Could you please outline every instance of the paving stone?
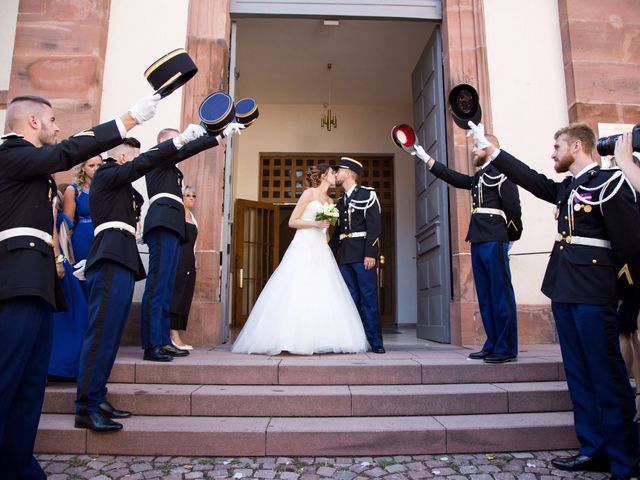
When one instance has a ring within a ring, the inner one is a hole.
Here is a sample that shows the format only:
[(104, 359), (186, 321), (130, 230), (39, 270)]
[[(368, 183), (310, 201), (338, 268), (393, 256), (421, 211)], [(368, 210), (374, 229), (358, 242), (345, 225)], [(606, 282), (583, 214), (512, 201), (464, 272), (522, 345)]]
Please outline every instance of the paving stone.
[(493, 480), (493, 478), (491, 475), (487, 474), (474, 474), (469, 477), (470, 479), (471, 480)]
[(407, 471), (407, 468), (403, 465), (397, 463), (397, 464), (388, 465), (385, 469), (386, 470), (390, 473), (398, 473)]
[(364, 472), (367, 476), (375, 478), (381, 477), (387, 474), (389, 472), (381, 468), (377, 467), (372, 469), (371, 469)]
[(259, 478), (270, 479), (274, 479), (276, 475), (276, 472), (272, 470), (264, 469), (263, 470), (259, 470), (255, 472), (254, 477)]
[(99, 477), (105, 477), (105, 475), (98, 475), (100, 472), (98, 470), (88, 469), (90, 470), (86, 470), (81, 473), (81, 476), (87, 479), (91, 479)]
[(58, 473), (62, 473), (71, 468), (68, 463), (64, 462), (59, 462), (61, 463), (51, 463), (47, 466), (46, 471), (47, 473), (51, 473), (55, 474)]
[(147, 471), (143, 472), (143, 477), (146, 479), (151, 479), (164, 477), (164, 472), (159, 470), (149, 470), (151, 471)]
[(353, 478), (357, 476), (357, 474), (348, 470), (340, 470), (342, 471), (337, 471), (333, 478), (336, 480), (350, 480), (355, 479)]
[(325, 466), (321, 466), (323, 467), (318, 468), (316, 472), (319, 475), (323, 477), (332, 477), (336, 471), (336, 469), (334, 468), (329, 467)]
[(533, 454), (532, 453), (524, 452), (512, 452), (511, 455), (515, 458), (520, 459), (524, 459), (535, 458)]
[(132, 465), (131, 464), (130, 468), (134, 473), (138, 473), (143, 472), (148, 470), (152, 470), (153, 467), (149, 464), (147, 463), (136, 463)]
[(455, 475), (457, 472), (454, 470), (448, 467), (444, 467), (440, 468), (435, 468), (430, 471), (435, 475), (447, 476), (451, 475)]
[(281, 472), (279, 478), (282, 480), (298, 480), (300, 476), (299, 474), (292, 472)]
[(419, 471), (409, 471), (408, 476), (412, 479), (417, 480), (427, 478), (432, 478), (433, 476), (431, 472), (427, 470), (423, 470)]
[(465, 465), (459, 467), (459, 472), (464, 475), (468, 475), (478, 473), (478, 467), (471, 465)]
[(191, 472), (184, 475), (185, 480), (186, 479), (195, 479), (204, 478), (204, 474), (201, 472)]

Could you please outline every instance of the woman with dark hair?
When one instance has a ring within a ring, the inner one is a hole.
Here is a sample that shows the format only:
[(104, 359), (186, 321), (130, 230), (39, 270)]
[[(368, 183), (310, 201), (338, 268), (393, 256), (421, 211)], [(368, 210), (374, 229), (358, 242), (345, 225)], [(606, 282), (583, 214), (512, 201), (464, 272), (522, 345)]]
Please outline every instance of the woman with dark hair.
[(272, 355), (285, 351), (295, 354), (334, 353), (357, 353), (367, 351), (367, 341), (359, 314), (327, 243), (327, 230), (330, 225), (328, 220), (316, 220), (316, 215), (334, 203), (328, 194), (328, 189), (335, 185), (335, 169), (328, 165), (322, 164), (309, 168), (306, 177), (307, 189), (303, 192), (294, 209), (289, 220), (289, 226), (297, 231), (280, 264), (264, 287), (232, 349), (235, 353), (258, 353)]

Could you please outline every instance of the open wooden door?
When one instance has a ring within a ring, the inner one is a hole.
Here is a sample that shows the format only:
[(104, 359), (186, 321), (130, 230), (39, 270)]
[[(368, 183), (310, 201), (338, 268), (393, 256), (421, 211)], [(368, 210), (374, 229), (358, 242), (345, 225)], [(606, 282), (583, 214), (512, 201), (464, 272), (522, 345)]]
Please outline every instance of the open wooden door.
[[(450, 343), (450, 325), (449, 312), (451, 296), (451, 277), (448, 200), (447, 185), (429, 173), (424, 161), (416, 160), (416, 231), (418, 295), (418, 314), (416, 332), (418, 337), (444, 343)], [(420, 143), (433, 158), (446, 164), (446, 140), (441, 35), (440, 28), (436, 28), (426, 46), (412, 74), (414, 127)]]
[(234, 260), (233, 279), (233, 308), (232, 327), (239, 328), (244, 325), (254, 304), (267, 281), (277, 266), (279, 261), (278, 248), (278, 206), (269, 203), (238, 199), (235, 204), (234, 223), (234, 241), (233, 254)]

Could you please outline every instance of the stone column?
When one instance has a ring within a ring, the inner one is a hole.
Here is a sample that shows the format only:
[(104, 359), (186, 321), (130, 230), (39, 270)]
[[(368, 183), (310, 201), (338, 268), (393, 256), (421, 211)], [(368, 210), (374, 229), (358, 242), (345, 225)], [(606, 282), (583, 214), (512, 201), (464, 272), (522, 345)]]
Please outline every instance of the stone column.
[(596, 0), (559, 0), (558, 5), (562, 40), (568, 111), (571, 122), (585, 121), (597, 131), (597, 123), (637, 123), (640, 118), (640, 39), (640, 9), (637, 0), (617, 0), (613, 2), (604, 2)]
[[(491, 105), (485, 41), (483, 0), (443, 0), (443, 17), (442, 28), (445, 95), (457, 83), (468, 83), (478, 90), (482, 108), (482, 120), (487, 132), (492, 132)], [(474, 287), (469, 244), (464, 241), (470, 220), (471, 202), (468, 191), (450, 188), (450, 211), (453, 299), (450, 306), (451, 344), (469, 344), (482, 342), (485, 337), (479, 313)], [(474, 171), (470, 161), (472, 142), (467, 139), (465, 131), (456, 126), (447, 109), (447, 148), (449, 167), (472, 175)]]
[[(62, 139), (99, 122), (99, 117), (103, 74), (107, 40), (110, 0), (20, 0), (8, 99), (21, 95), (38, 95), (49, 99), (53, 105)], [(59, 182), (69, 181), (73, 175), (67, 172), (56, 176)]]
[[(180, 168), (184, 174), (186, 182), (194, 186), (198, 195), (195, 210), (199, 226), (196, 255), (198, 268), (196, 289), (190, 313), (188, 330), (183, 337), (185, 341), (199, 345), (221, 343), (223, 322), (220, 289), (221, 268), (220, 263), (222, 243), (222, 208), (224, 177), (224, 145), (207, 151), (181, 164)], [(184, 86), (182, 116), (182, 126), (199, 121), (198, 108), (202, 100), (209, 94), (217, 90), (227, 91), (229, 48), (231, 23), (229, 0), (190, 0), (186, 48), (199, 70), (196, 76)]]

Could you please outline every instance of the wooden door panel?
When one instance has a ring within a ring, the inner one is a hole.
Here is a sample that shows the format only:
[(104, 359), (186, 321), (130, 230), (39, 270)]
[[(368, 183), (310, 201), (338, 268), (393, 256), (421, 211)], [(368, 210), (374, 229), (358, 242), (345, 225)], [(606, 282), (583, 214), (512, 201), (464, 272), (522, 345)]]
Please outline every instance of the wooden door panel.
[(234, 233), (234, 271), (232, 327), (243, 327), (254, 304), (268, 279), (278, 265), (278, 237), (277, 233), (278, 217), (278, 208), (268, 203), (237, 199), (234, 216), (236, 229)]
[[(416, 235), (418, 290), (418, 304), (417, 337), (442, 342), (450, 342), (449, 305), (451, 296), (450, 267), (450, 250), (448, 224), (448, 196), (446, 184), (440, 181), (435, 181), (423, 162), (416, 161)], [(446, 164), (446, 152), (444, 120), (444, 103), (440, 31), (437, 27), (425, 48), (412, 75), (412, 84), (414, 89), (419, 86), (420, 92), (413, 91), (414, 105), (414, 128), (420, 143), (430, 155)]]

